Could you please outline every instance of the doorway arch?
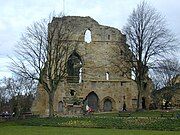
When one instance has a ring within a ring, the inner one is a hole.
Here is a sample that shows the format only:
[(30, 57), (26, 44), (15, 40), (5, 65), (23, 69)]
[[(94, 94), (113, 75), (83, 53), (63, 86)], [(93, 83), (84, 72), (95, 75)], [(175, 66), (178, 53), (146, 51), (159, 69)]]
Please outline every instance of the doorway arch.
[(102, 110), (105, 112), (113, 111), (115, 107), (115, 103), (114, 99), (108, 96), (106, 97), (102, 100)]
[(61, 113), (62, 113), (64, 109), (63, 104), (63, 102), (61, 101), (59, 101), (58, 106), (58, 112)]
[(90, 92), (86, 97), (87, 102), (88, 100), (88, 106), (92, 108), (94, 110), (92, 111), (97, 111), (98, 109), (98, 103), (99, 99), (96, 93), (93, 91), (94, 92)]
[(111, 100), (107, 98), (107, 99), (104, 100), (104, 103), (103, 110), (106, 112), (112, 111), (112, 101)]

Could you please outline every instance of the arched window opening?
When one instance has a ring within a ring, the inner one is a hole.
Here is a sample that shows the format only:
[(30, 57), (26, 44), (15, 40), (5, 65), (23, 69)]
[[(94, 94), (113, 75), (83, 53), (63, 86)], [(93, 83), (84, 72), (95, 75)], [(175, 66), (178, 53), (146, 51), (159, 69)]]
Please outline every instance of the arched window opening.
[(136, 75), (135, 74), (135, 68), (131, 68), (131, 79), (134, 80), (135, 80)]
[(123, 51), (122, 49), (120, 52), (121, 57), (122, 56), (124, 52)]
[(82, 66), (79, 70), (79, 83), (82, 83)]
[(109, 80), (109, 72), (106, 72), (106, 80)]
[(110, 35), (108, 35), (108, 40), (110, 40)]
[(75, 95), (75, 90), (70, 90), (70, 95), (73, 96)]
[(86, 30), (84, 37), (84, 41), (87, 43), (90, 43), (92, 41), (91, 32), (90, 30)]
[(82, 82), (82, 61), (80, 56), (74, 51), (69, 57), (67, 63), (67, 70), (68, 76), (67, 81), (70, 83), (77, 83)]

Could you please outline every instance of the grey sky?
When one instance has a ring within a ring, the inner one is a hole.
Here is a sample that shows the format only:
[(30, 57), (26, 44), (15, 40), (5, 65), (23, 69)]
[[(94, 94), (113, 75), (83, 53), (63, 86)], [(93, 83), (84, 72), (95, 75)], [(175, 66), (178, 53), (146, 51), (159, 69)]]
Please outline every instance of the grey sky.
[[(6, 66), (8, 65), (9, 59), (7, 56), (9, 55), (11, 56), (13, 52), (14, 46), (16, 44), (26, 27), (36, 21), (46, 17), (53, 11), (57, 13), (63, 11), (63, 0), (0, 0), (0, 59), (0, 79), (4, 76), (11, 76), (11, 74), (8, 70)], [(68, 15), (85, 16), (89, 16), (93, 18), (101, 24), (110, 26), (115, 27), (121, 29), (126, 23), (128, 17), (132, 11), (141, 0), (65, 0), (65, 14)], [(168, 26), (177, 36), (177, 38), (180, 38), (180, 22), (179, 24), (180, 16), (180, 0), (146, 0), (154, 7), (166, 18)]]

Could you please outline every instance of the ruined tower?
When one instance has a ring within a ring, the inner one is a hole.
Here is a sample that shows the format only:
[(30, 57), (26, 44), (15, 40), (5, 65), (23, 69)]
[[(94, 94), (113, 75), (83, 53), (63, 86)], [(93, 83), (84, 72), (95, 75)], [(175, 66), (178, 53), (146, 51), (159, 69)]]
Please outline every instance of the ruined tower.
[[(123, 104), (125, 103), (128, 110), (133, 110), (136, 108), (137, 100), (137, 87), (135, 82), (131, 78), (131, 67), (127, 60), (128, 55), (127, 55), (130, 51), (126, 42), (126, 38), (118, 29), (111, 27), (101, 25), (96, 21), (89, 17), (70, 16), (66, 16), (62, 18), (55, 18), (49, 25), (49, 29), (53, 28), (55, 24), (62, 23), (63, 18), (63, 22), (67, 27), (66, 32), (71, 31), (71, 34), (67, 41), (71, 44), (71, 48), (68, 53), (67, 68), (67, 77), (61, 82), (59, 84), (58, 90), (56, 91), (54, 101), (54, 109), (57, 114), (64, 114), (81, 113), (82, 109), (82, 105), (85, 100), (87, 100), (90, 107), (95, 111), (117, 111), (122, 110)], [(32, 111), (39, 114), (48, 114), (48, 101), (47, 94), (45, 90), (39, 86), (37, 99), (36, 99), (32, 108)]]

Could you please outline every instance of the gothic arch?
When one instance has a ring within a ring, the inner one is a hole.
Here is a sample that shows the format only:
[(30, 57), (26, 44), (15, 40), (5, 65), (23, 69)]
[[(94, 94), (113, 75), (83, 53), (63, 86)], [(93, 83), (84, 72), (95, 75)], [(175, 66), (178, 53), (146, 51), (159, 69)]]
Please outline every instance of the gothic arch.
[(59, 101), (58, 104), (58, 112), (61, 113), (64, 111), (64, 106), (62, 101)]
[(97, 94), (93, 91), (91, 92), (87, 95), (85, 100), (89, 101), (88, 102), (88, 106), (90, 107), (95, 111), (97, 111), (99, 108), (99, 99)]
[(82, 82), (82, 64), (83, 66), (82, 60), (79, 54), (75, 51), (73, 51), (71, 55), (69, 57), (67, 63), (67, 70), (68, 78), (68, 82), (72, 82), (76, 83), (80, 82), (78, 83)]
[(113, 111), (115, 107), (115, 100), (112, 98), (108, 96), (106, 97), (102, 100), (103, 107), (103, 111), (108, 112), (109, 111)]

